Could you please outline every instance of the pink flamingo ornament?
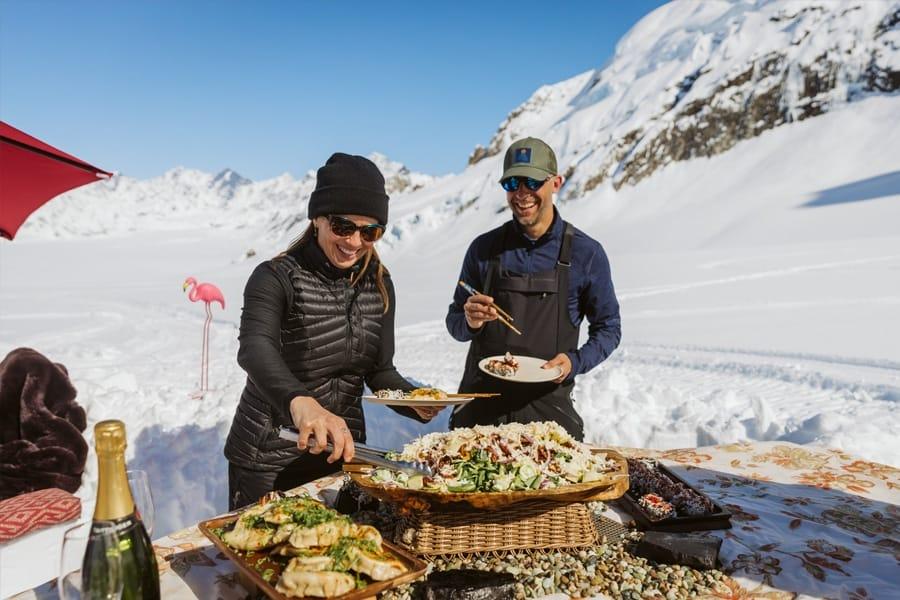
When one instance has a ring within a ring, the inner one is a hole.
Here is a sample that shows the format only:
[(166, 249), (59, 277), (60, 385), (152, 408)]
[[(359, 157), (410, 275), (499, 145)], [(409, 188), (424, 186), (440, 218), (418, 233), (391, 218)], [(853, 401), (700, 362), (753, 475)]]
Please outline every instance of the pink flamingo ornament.
[(201, 300), (205, 303), (205, 307), (207, 316), (204, 324), (203, 335), (200, 390), (197, 396), (202, 396), (204, 392), (208, 391), (208, 343), (209, 329), (212, 318), (211, 307), (211, 302), (218, 302), (224, 311), (225, 303), (224, 297), (221, 291), (217, 286), (210, 283), (198, 283), (194, 277), (189, 277), (184, 281), (183, 290), (184, 291), (191, 287), (188, 297), (190, 301), (195, 302)]

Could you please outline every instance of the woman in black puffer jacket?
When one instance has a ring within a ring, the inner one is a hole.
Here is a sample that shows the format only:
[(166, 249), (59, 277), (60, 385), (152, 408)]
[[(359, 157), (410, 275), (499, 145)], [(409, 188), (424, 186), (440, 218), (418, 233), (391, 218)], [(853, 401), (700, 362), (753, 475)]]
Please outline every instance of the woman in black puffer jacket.
[[(336, 153), (318, 170), (316, 187), (309, 200), (310, 228), (283, 253), (257, 267), (246, 284), (240, 330), (238, 361), (248, 376), (224, 449), (229, 463), (229, 502), (231, 510), (252, 502), (273, 489), (286, 490), (339, 469), (338, 459), (351, 460), (354, 452), (353, 441), (365, 442), (365, 426), (360, 397), (365, 382), (371, 389), (414, 389), (394, 368), (394, 292), (392, 283), (374, 248), (387, 223), (388, 201), (381, 172), (365, 157)], [(436, 408), (396, 409), (399, 413), (423, 422), (434, 418)], [(278, 426), (292, 424), (301, 431), (297, 444), (278, 438)], [(335, 450), (327, 455), (320, 453), (326, 441), (332, 441)]]

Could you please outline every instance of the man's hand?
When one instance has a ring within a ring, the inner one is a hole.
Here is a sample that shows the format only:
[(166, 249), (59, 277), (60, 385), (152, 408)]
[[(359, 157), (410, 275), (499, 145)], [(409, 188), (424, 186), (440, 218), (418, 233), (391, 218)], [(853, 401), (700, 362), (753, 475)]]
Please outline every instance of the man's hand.
[(572, 364), (570, 359), (565, 353), (560, 353), (540, 367), (546, 369), (551, 369), (558, 366), (561, 370), (561, 375), (552, 381), (556, 383), (562, 383), (572, 370)]
[(432, 407), (412, 407), (414, 411), (418, 414), (420, 418), (424, 419), (425, 421), (429, 421), (442, 411), (447, 406), (436, 406)]
[(332, 463), (343, 457), (344, 462), (352, 461), (355, 451), (352, 437), (345, 421), (341, 418), (322, 407), (314, 398), (307, 396), (297, 396), (290, 402), (290, 409), (292, 421), (299, 431), (297, 446), (301, 451), (306, 450), (309, 446), (309, 452), (313, 454), (320, 454), (324, 449), (330, 437), (334, 449), (327, 459), (327, 463)]
[(465, 316), (468, 326), (472, 329), (479, 329), (487, 322), (497, 319), (497, 312), (494, 308), (490, 306), (493, 302), (493, 298), (482, 294), (474, 294), (468, 298), (463, 307)]

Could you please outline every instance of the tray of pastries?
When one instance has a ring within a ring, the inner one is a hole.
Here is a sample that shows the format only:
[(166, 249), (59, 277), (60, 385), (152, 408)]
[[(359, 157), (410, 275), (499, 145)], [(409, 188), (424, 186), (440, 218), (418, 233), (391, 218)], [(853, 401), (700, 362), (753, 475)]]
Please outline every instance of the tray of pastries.
[(414, 580), (425, 574), (426, 564), (404, 550), (384, 540), (375, 528), (355, 523), (348, 517), (307, 496), (293, 496), (274, 493), (244, 510), (201, 522), (199, 528), (267, 597), (279, 600), (291, 598), (332, 598), (344, 600), (356, 600), (372, 597), (383, 591)]

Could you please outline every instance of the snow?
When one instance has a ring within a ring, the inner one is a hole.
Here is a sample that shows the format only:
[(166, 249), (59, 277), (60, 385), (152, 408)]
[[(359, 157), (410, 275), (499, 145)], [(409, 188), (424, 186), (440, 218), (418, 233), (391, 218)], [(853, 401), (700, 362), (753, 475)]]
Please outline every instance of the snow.
[[(900, 147), (900, 96), (874, 95), (835, 103), (827, 114), (773, 129), (713, 157), (668, 164), (637, 185), (614, 190), (609, 184), (557, 200), (562, 215), (605, 245), (622, 307), (623, 342), (609, 361), (577, 380), (575, 397), (592, 443), (671, 448), (742, 440), (781, 440), (840, 448), (870, 460), (900, 466), (900, 418)], [(88, 441), (96, 421), (115, 417), (127, 423), (129, 466), (148, 470), (157, 502), (156, 537), (226, 510), (227, 474), (222, 447), (246, 376), (235, 361), (243, 285), (256, 264), (282, 250), (305, 226), (306, 203), (316, 174), (252, 182), (227, 169), (216, 175), (179, 167), (145, 182), (122, 176), (59, 197), (32, 216), (13, 243), (0, 243), (0, 354), (28, 345), (67, 367), (89, 417)], [(620, 132), (655, 118), (654, 103), (670, 102), (677, 82), (706, 60), (723, 77), (752, 51), (788, 46), (799, 55), (807, 51), (768, 17), (818, 3), (707, 2), (661, 7), (636, 26), (622, 42), (609, 66), (536, 91), (528, 108), (503, 124), (497, 136), (538, 135), (558, 146), (561, 169), (577, 163), (575, 187), (584, 162), (600, 165)], [(498, 184), (502, 154), (488, 157), (460, 173), (437, 177), (414, 173), (383, 156), (374, 156), (391, 186), (391, 223), (379, 247), (398, 289), (397, 367), (414, 382), (456, 390), (467, 347), (452, 340), (442, 325), (466, 247), (476, 235), (510, 218)], [(199, 381), (203, 305), (189, 303), (180, 286), (188, 275), (217, 284), (225, 294), (227, 310), (214, 306), (210, 343), (210, 392), (200, 399), (190, 398)], [(447, 427), (447, 413), (425, 426), (397, 417), (384, 407), (366, 405), (370, 443), (396, 447), (418, 434)], [(871, 24), (874, 3), (864, 3), (833, 36), (838, 44)], [(80, 495), (90, 508), (96, 487), (96, 463), (92, 452)], [(705, 75), (686, 93), (699, 95)], [(820, 44), (817, 30), (802, 43)]]
[[(663, 131), (673, 126), (686, 127), (697, 119), (679, 112), (695, 100), (719, 109), (741, 111), (750, 98), (778, 87), (782, 68), (792, 75), (777, 93), (784, 108), (796, 118), (801, 106), (812, 100), (824, 106), (838, 106), (853, 99), (860, 87), (861, 76), (872, 63), (886, 69), (900, 61), (897, 28), (877, 36), (878, 23), (898, 8), (897, 3), (880, 1), (848, 3), (810, 0), (780, 2), (761, 0), (686, 2), (667, 3), (642, 19), (619, 42), (614, 56), (607, 66), (540, 89), (511, 113), (488, 146), (502, 149), (514, 140), (539, 131), (560, 157), (560, 163), (577, 167), (563, 194), (581, 191), (592, 178), (602, 173), (621, 178), (620, 160), (615, 156), (624, 135), (638, 133), (637, 141), (623, 159), (642, 151)], [(834, 87), (804, 99), (802, 69), (821, 70), (827, 62), (839, 63)], [(774, 56), (779, 58), (771, 74), (762, 67)], [(750, 80), (740, 86), (732, 82), (750, 70)]]

